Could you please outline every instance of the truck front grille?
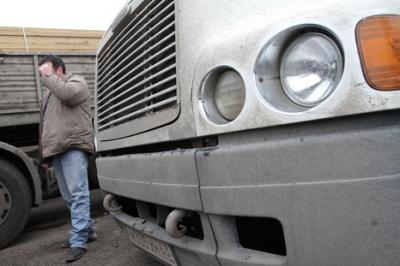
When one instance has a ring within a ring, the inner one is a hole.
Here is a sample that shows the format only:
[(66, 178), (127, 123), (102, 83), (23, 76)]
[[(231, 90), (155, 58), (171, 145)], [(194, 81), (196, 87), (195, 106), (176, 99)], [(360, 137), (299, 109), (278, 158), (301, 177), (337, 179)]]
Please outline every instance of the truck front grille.
[[(150, 116), (157, 116), (157, 114), (175, 107), (178, 105), (177, 92), (176, 59), (175, 34), (175, 4), (173, 0), (155, 0), (153, 1), (146, 1), (121, 20), (120, 24), (115, 26), (113, 35), (98, 55), (97, 74), (97, 125), (100, 132), (129, 123), (137, 131), (144, 131), (150, 129), (144, 123), (140, 123), (143, 128), (139, 129), (140, 125), (135, 125), (133, 121)], [(154, 122), (148, 123), (152, 127), (161, 126)]]

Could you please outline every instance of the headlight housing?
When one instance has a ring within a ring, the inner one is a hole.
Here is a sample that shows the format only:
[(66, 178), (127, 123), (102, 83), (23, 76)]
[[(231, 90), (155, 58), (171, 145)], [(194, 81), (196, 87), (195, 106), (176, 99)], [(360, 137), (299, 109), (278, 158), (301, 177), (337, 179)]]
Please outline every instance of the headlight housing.
[(299, 105), (309, 107), (315, 106), (325, 100), (333, 91), (341, 79), (343, 67), (343, 60), (340, 51), (334, 41), (322, 34), (316, 33), (308, 33), (297, 38), (285, 51), (280, 64), (280, 72), (282, 87), (289, 98)]
[(287, 113), (296, 113), (303, 112), (320, 104), (329, 97), (331, 93), (335, 90), (339, 83), (343, 74), (344, 56), (340, 41), (336, 35), (328, 29), (318, 25), (306, 24), (308, 25), (299, 25), (285, 30), (279, 33), (269, 40), (260, 52), (255, 63), (254, 70), (254, 76), (256, 85), (260, 96), (265, 100), (268, 105), (272, 106), (278, 110)]

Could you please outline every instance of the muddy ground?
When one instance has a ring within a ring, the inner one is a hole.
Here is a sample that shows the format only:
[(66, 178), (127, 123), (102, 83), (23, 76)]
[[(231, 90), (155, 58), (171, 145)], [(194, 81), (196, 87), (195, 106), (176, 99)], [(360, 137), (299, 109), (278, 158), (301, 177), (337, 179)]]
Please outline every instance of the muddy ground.
[[(45, 202), (38, 208), (33, 209), (27, 226), (24, 232), (10, 245), (6, 248), (0, 251), (0, 265), (33, 265), (38, 265), (42, 266), (51, 265), (66, 265), (64, 258), (68, 249), (61, 249), (61, 246), (67, 238), (69, 229), (69, 214), (61, 199), (57, 198)], [(89, 248), (86, 255), (81, 259), (68, 265), (114, 265), (118, 266), (133, 265), (138, 265), (158, 266), (162, 265), (127, 241), (110, 215), (106, 214), (102, 206), (102, 196), (101, 191), (92, 191), (92, 212), (95, 220), (98, 236), (97, 241), (89, 243)]]

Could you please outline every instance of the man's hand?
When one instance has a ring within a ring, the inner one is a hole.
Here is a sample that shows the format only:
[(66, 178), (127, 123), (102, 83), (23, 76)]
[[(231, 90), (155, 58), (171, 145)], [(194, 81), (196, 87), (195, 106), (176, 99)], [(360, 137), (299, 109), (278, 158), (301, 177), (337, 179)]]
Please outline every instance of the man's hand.
[(53, 67), (49, 64), (47, 63), (45, 63), (39, 67), (39, 71), (41, 75), (46, 75), (46, 76), (51, 74), (54, 73)]

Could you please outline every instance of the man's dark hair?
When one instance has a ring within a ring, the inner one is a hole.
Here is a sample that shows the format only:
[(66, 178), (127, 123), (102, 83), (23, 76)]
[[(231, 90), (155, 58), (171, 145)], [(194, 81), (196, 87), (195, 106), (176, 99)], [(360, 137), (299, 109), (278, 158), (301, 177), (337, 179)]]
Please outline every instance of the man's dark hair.
[(62, 68), (64, 75), (66, 72), (66, 70), (65, 65), (63, 61), (59, 56), (55, 55), (47, 55), (41, 59), (39, 63), (39, 67), (40, 66), (47, 62), (51, 62), (55, 71), (57, 69), (60, 67)]

